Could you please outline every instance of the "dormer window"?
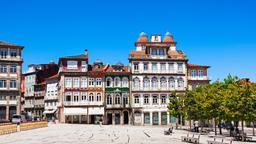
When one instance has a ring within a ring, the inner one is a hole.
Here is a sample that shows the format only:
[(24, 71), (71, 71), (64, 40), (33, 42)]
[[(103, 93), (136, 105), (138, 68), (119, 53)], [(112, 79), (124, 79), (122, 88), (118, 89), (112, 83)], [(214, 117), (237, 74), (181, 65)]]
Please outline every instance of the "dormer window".
[(152, 51), (152, 55), (157, 55), (157, 49), (154, 49), (153, 47)]
[(77, 61), (67, 61), (67, 68), (70, 69), (77, 69), (78, 65)]
[(160, 56), (164, 56), (165, 54), (165, 52), (163, 48), (159, 49), (159, 54)]

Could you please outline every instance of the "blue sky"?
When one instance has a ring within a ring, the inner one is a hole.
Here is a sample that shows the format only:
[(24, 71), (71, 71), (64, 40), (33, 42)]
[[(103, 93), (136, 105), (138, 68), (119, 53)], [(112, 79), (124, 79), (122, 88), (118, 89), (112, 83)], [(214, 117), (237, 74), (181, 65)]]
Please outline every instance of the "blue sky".
[(209, 75), (212, 80), (222, 79), (229, 73), (243, 77), (248, 77), (256, 81), (256, 8), (256, 1), (252, 0), (178, 0), (130, 0), (122, 1), (112, 0), (104, 1), (96, 0), (92, 1), (78, 0), (16, 0), (1, 0), (0, 19), (0, 39), (26, 46), (23, 52), (24, 64), (22, 69), (26, 69), (28, 64), (37, 63), (48, 63), (52, 58), (56, 63), (59, 57), (70, 55), (74, 55), (82, 53), (85, 49), (89, 49), (89, 62), (91, 63), (98, 58), (106, 63), (113, 64), (120, 61), (128, 65), (128, 54), (130, 50), (135, 49), (134, 43), (137, 39), (140, 32), (143, 31), (150, 35), (155, 33), (164, 34), (169, 30), (178, 43), (177, 48), (183, 50), (188, 56), (191, 63), (210, 65)]

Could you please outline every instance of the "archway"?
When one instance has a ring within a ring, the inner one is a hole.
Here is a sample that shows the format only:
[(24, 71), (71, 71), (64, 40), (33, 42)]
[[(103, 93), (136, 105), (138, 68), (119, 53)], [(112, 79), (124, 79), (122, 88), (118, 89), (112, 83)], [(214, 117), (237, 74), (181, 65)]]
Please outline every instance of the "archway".
[(129, 115), (128, 111), (124, 111), (123, 113), (124, 119), (124, 124), (129, 124)]

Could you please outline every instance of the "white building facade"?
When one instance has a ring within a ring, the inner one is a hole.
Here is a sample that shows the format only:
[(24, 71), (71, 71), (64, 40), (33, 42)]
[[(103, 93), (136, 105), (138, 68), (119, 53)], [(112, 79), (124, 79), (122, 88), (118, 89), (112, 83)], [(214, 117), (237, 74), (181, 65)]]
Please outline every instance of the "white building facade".
[(133, 109), (133, 116), (135, 125), (168, 125), (176, 122), (175, 118), (169, 115), (167, 107), (170, 93), (175, 91), (178, 93), (183, 93), (187, 86), (187, 59), (185, 55), (182, 51), (176, 49), (176, 44), (173, 39), (171, 35), (167, 32), (162, 41), (160, 35), (152, 35), (150, 41), (145, 33), (141, 33), (141, 34), (138, 40), (135, 44), (137, 49), (130, 52), (129, 59), (132, 76), (131, 105)]

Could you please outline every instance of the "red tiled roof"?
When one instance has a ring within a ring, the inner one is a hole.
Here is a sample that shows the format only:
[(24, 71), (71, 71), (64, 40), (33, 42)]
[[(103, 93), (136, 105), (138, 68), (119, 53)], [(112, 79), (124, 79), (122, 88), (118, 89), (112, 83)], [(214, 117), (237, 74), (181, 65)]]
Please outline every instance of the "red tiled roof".
[(210, 66), (202, 65), (196, 64), (192, 64), (188, 63), (187, 65), (189, 68), (193, 67), (197, 67), (210, 68)]
[(17, 47), (23, 48), (23, 46), (21, 46), (11, 43), (0, 40), (0, 46), (4, 46)]
[[(106, 70), (106, 72), (114, 72), (114, 68), (111, 66), (109, 66)], [(122, 69), (123, 71), (120, 72), (129, 72), (129, 67), (127, 66), (123, 66)]]
[(163, 42), (166, 42), (175, 43), (175, 42), (172, 36), (168, 35), (166, 35), (163, 40)]
[(48, 78), (46, 79), (48, 80), (57, 79), (58, 78), (58, 74), (56, 74), (52, 76)]

